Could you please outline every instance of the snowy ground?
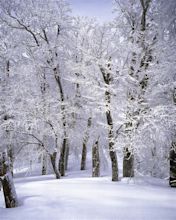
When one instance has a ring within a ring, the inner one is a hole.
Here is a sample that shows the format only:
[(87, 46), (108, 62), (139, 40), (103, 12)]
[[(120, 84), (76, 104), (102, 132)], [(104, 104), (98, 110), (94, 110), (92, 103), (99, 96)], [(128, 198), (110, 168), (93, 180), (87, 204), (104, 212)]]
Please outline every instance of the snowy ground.
[(165, 220), (176, 220), (176, 189), (168, 187), (167, 181), (155, 179), (137, 179), (128, 181), (124, 179), (120, 182), (112, 183), (110, 177), (92, 178), (89, 177), (87, 172), (73, 172), (60, 180), (55, 180), (53, 175), (18, 178), (15, 179), (15, 183), (20, 203), (19, 208), (5, 209), (1, 190), (0, 195), (0, 219), (3, 220), (83, 220)]

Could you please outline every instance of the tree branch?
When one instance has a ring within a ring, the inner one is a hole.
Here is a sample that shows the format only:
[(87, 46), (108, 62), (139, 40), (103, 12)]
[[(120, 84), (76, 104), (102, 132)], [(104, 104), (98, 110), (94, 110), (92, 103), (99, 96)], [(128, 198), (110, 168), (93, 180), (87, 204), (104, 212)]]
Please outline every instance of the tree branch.
[[(7, 12), (8, 16), (16, 21), (17, 21), (17, 23), (22, 27), (18, 29), (23, 29), (27, 31), (33, 38), (37, 46), (40, 46), (37, 38), (34, 32), (27, 26), (23, 23), (16, 17), (12, 15), (8, 10)], [(19, 27), (14, 27), (17, 28)]]

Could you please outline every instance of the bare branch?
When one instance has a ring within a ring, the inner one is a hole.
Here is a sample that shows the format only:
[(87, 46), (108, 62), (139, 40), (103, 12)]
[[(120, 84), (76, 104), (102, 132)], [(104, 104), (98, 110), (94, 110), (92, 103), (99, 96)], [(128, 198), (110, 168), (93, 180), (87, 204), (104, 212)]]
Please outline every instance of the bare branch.
[(122, 128), (124, 124), (121, 124), (117, 130), (116, 129), (116, 134), (115, 139), (117, 139), (118, 135), (119, 135)]
[(49, 43), (49, 39), (48, 41), (47, 35), (45, 29), (42, 29), (44, 36), (44, 38), (47, 43), (48, 45)]
[(118, 5), (120, 7), (121, 11), (125, 16), (128, 22), (132, 29), (133, 31), (134, 27), (135, 21), (132, 15), (124, 8), (122, 6), (119, 1), (120, 0), (115, 0), (115, 1)]
[[(18, 29), (23, 29), (27, 31), (30, 35), (32, 35), (33, 38), (36, 43), (37, 46), (40, 46), (36, 36), (34, 32), (27, 26), (23, 23), (16, 17), (12, 15), (8, 10), (7, 12), (8, 16), (16, 21), (17, 21), (17, 23), (22, 27)], [(14, 27), (17, 28), (19, 27)]]
[(41, 146), (49, 155), (50, 153), (47, 149), (44, 144), (38, 137), (33, 134), (29, 133), (24, 133), (22, 134), (28, 135), (32, 137), (38, 141), (39, 146)]

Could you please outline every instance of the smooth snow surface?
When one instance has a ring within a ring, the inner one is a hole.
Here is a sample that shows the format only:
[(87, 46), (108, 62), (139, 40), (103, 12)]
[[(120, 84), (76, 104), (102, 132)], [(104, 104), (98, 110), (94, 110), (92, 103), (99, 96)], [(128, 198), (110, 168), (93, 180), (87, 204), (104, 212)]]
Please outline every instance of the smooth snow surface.
[(20, 201), (20, 207), (11, 209), (5, 209), (3, 200), (2, 191), (0, 191), (0, 219), (3, 220), (81, 220), (161, 220), (176, 220), (176, 189), (170, 188), (165, 180), (151, 179), (141, 179), (130, 180), (124, 179), (119, 182), (111, 182), (110, 177), (90, 178), (86, 172), (82, 172), (80, 178), (80, 172), (75, 172), (60, 180), (54, 180), (53, 175), (19, 178), (15, 179), (16, 190)]

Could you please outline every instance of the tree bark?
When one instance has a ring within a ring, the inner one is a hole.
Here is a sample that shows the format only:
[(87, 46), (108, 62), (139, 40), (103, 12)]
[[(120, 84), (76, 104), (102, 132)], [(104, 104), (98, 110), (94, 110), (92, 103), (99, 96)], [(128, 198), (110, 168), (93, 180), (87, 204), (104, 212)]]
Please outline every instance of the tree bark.
[(10, 171), (13, 177), (13, 170), (14, 158), (14, 154), (13, 149), (11, 143), (8, 147), (8, 155), (10, 162), (9, 167), (10, 165)]
[(86, 168), (86, 164), (87, 150), (87, 146), (84, 140), (83, 143), (82, 151), (81, 164), (81, 170), (85, 170)]
[[(141, 55), (139, 62), (140, 63), (139, 68), (136, 64), (138, 63), (138, 58), (137, 60), (138, 55), (136, 52), (132, 52), (132, 56), (131, 61), (129, 75), (135, 79), (135, 80), (139, 80), (139, 75), (142, 70), (146, 71), (149, 65), (149, 64), (152, 60), (152, 50), (148, 48), (145, 44), (145, 32), (147, 24), (146, 22), (147, 14), (151, 1), (152, 0), (140, 0), (141, 8), (142, 8), (141, 13), (140, 30), (138, 38), (138, 39), (135, 43), (134, 37), (135, 30), (136, 29), (132, 28), (132, 35), (131, 40), (132, 38), (132, 43), (137, 45), (141, 47), (143, 52)], [(139, 104), (139, 109), (135, 112), (129, 108), (134, 104), (133, 102), (136, 102), (136, 99), (140, 100), (140, 103), (142, 104), (147, 86), (148, 86), (148, 82), (149, 78), (146, 72), (143, 79), (139, 82), (138, 88), (139, 87), (141, 93), (140, 94), (136, 96), (137, 92), (134, 92), (129, 90), (128, 93), (129, 109), (128, 109), (127, 113), (126, 132), (130, 141), (131, 145), (132, 131), (136, 130), (138, 126), (138, 121), (135, 125), (134, 123), (136, 115), (136, 114), (139, 115), (141, 110), (141, 104), (140, 106)], [(133, 177), (134, 175), (134, 146), (130, 147), (130, 149), (127, 145), (124, 149), (123, 166), (123, 177)]]
[(6, 209), (7, 208), (13, 208), (18, 206), (18, 201), (15, 188), (13, 181), (12, 175), (10, 169), (9, 160), (5, 152), (2, 152), (0, 156), (0, 180), (2, 184), (3, 191), (5, 202)]
[[(113, 126), (113, 122), (111, 112), (111, 95), (109, 91), (109, 87), (111, 80), (111, 76), (109, 72), (104, 68), (101, 66), (100, 65), (100, 70), (102, 74), (105, 83), (106, 89), (105, 94), (106, 112), (106, 117), (108, 128), (108, 137), (109, 153), (111, 161), (112, 169), (112, 181), (118, 181), (118, 162), (116, 153), (114, 147), (114, 141)], [(107, 66), (108, 69), (111, 70), (111, 66), (110, 61)]]
[(172, 143), (172, 146), (170, 150), (170, 174), (169, 183), (171, 187), (176, 187), (176, 143)]
[(99, 149), (98, 140), (93, 144), (92, 149), (92, 177), (99, 177), (100, 175), (100, 162)]
[(130, 152), (128, 148), (126, 148), (124, 153), (123, 162), (123, 177), (134, 177), (134, 157), (132, 152)]
[(42, 157), (42, 175), (46, 175), (47, 173), (47, 153), (45, 152), (43, 152)]
[(1, 177), (2, 186), (5, 200), (6, 208), (13, 208), (18, 206), (18, 202), (16, 193), (13, 181), (11, 172), (8, 172), (2, 179)]
[(61, 176), (65, 176), (66, 159), (67, 145), (67, 139), (65, 138), (64, 137), (63, 142), (60, 155), (59, 164), (59, 169)]
[(63, 140), (61, 150), (59, 162), (59, 169), (61, 176), (65, 176), (66, 155), (67, 149), (66, 151), (67, 145), (67, 134), (66, 130), (67, 128), (65, 111), (65, 107), (64, 100), (65, 102), (63, 89), (62, 85), (59, 72), (59, 66), (58, 66), (53, 69), (55, 79), (57, 83), (59, 89), (61, 101), (61, 107), (62, 117), (63, 133)]
[[(174, 141), (176, 140), (172, 141), (172, 143), (170, 151), (170, 176), (169, 183), (171, 187), (176, 187), (176, 141)], [(176, 88), (174, 88), (173, 93), (173, 103), (176, 107)]]
[(60, 179), (60, 173), (58, 169), (57, 168), (56, 164), (57, 152), (52, 153), (54, 154), (50, 154), (50, 158), (54, 173), (55, 173), (56, 179)]
[(81, 165), (81, 170), (85, 170), (86, 168), (86, 164), (87, 150), (87, 144), (89, 137), (89, 129), (91, 125), (91, 116), (88, 120), (87, 125), (87, 129), (85, 133), (85, 136), (83, 140), (82, 152)]
[(67, 141), (66, 153), (65, 164), (65, 170), (69, 169), (68, 168), (68, 164), (69, 154), (69, 149), (70, 151), (69, 147), (68, 140)]
[(114, 148), (114, 144), (113, 129), (113, 124), (112, 120), (111, 113), (112, 112), (108, 111), (106, 113), (107, 122), (109, 127), (108, 132), (109, 149), (109, 151), (112, 167), (112, 181), (118, 181), (118, 162), (116, 153)]

